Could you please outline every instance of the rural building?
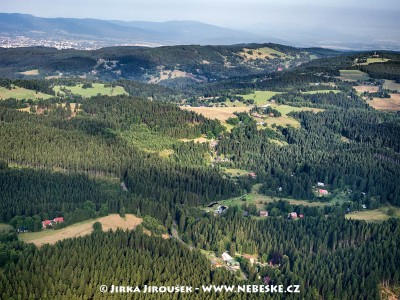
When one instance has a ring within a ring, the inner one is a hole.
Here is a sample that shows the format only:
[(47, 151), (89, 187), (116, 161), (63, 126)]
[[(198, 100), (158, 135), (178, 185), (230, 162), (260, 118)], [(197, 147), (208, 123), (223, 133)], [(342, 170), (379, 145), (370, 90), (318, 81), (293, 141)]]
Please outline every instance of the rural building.
[(222, 258), (229, 266), (236, 267), (236, 268), (240, 267), (240, 264), (236, 261), (226, 252), (222, 253)]
[(46, 220), (42, 221), (42, 227), (45, 228), (49, 225), (52, 225), (52, 221), (50, 220)]
[(324, 187), (325, 186), (323, 182), (318, 182), (317, 185), (319, 187)]
[(42, 221), (42, 228), (47, 228), (47, 226), (53, 226), (55, 224), (62, 223), (64, 222), (64, 218), (62, 217), (58, 217), (51, 220), (46, 220)]
[(221, 255), (223, 260), (225, 261), (232, 260), (234, 259), (226, 252), (223, 252), (225, 253), (221, 253), (223, 254)]
[(53, 221), (55, 223), (63, 223), (64, 221), (63, 217), (56, 217), (58, 218), (54, 218)]
[(362, 204), (362, 208), (365, 209), (367, 208), (365, 204)]
[(260, 217), (268, 217), (268, 211), (260, 211), (259, 214)]
[(304, 215), (303, 214), (299, 214), (299, 218), (304, 218)]
[(296, 219), (298, 217), (297, 212), (292, 212), (288, 214), (288, 219)]
[(256, 173), (252, 172), (248, 174), (250, 175), (249, 176), (253, 177), (251, 178), (256, 178)]
[(330, 193), (328, 191), (323, 189), (319, 189), (318, 192), (320, 195), (327, 195)]
[(252, 116), (258, 118), (262, 118), (262, 116), (260, 114), (256, 113), (252, 113)]
[(219, 206), (218, 207), (216, 211), (215, 209), (215, 213), (218, 214), (222, 214), (228, 207), (221, 205)]

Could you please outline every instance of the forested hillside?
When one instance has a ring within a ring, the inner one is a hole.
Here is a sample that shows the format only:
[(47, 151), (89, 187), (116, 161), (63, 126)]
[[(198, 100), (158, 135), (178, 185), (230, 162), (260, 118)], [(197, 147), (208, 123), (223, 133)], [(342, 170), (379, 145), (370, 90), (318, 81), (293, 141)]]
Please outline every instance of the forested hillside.
[[(14, 231), (0, 234), (0, 293), (2, 299), (101, 299), (107, 296), (118, 299), (136, 295), (103, 295), (99, 290), (100, 285), (189, 285), (278, 284), (300, 284), (300, 294), (214, 293), (174, 294), (171, 299), (384, 299), (400, 294), (400, 167), (400, 94), (397, 83), (399, 54), (390, 52), (337, 54), (334, 50), (300, 49), (272, 44), (229, 46), (184, 46), (153, 48), (117, 47), (94, 51), (56, 50), (47, 48), (0, 49), (0, 129), (0, 231)], [(38, 248), (24, 242), (51, 235), (58, 230), (79, 227), (79, 222), (94, 222), (94, 232), (83, 237), (67, 239)], [(103, 232), (95, 221), (111, 213), (126, 219), (126, 214), (134, 214), (143, 222), (132, 231)], [(38, 70), (37, 75), (20, 74), (27, 70)], [(155, 294), (149, 298), (164, 299), (167, 295)], [(148, 299), (148, 295), (140, 294), (136, 299)]]
[[(270, 73), (275, 71), (280, 67), (291, 68), (301, 63), (309, 61), (312, 56), (321, 57), (335, 54), (335, 52), (326, 53), (317, 49), (310, 49), (304, 50), (276, 44), (243, 44), (228, 46), (199, 46), (195, 45), (159, 47), (155, 48), (137, 47), (113, 47), (90, 51), (82, 51), (70, 49), (66, 50), (59, 50), (41, 47), (32, 48), (0, 49), (0, 75), (14, 78), (27, 77), (21, 72), (33, 69), (38, 70), (38, 77), (57, 76), (84, 75), (93, 79), (97, 78), (110, 80), (123, 78), (154, 82), (162, 81), (166, 83), (174, 79), (179, 80), (185, 79), (191, 84), (198, 82), (206, 82), (229, 77), (253, 74)], [(18, 58), (25, 57), (23, 61)]]

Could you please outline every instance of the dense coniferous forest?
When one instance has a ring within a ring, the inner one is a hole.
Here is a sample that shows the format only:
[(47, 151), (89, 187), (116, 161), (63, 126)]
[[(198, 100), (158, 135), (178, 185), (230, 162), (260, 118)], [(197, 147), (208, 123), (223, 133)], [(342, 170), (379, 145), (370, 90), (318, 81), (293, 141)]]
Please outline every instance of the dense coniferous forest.
[[(390, 86), (397, 88), (399, 54), (390, 52), (345, 54), (317, 48), (301, 49), (273, 44), (227, 46), (183, 46), (152, 48), (116, 47), (93, 51), (59, 50), (43, 48), (0, 49), (0, 86), (7, 95), (18, 87), (50, 95), (49, 99), (14, 98), (0, 99), (0, 227), (11, 225), (13, 232), (0, 233), (0, 294), (2, 299), (82, 299), (122, 298), (149, 299), (148, 295), (101, 295), (99, 285), (187, 285), (196, 287), (209, 284), (223, 285), (244, 284), (299, 284), (301, 293), (288, 296), (284, 294), (231, 293), (151, 295), (150, 299), (384, 299), (387, 293), (400, 294), (400, 234), (398, 208), (400, 204), (400, 112), (374, 109), (370, 99), (396, 100), (397, 94), (384, 88), (385, 80), (394, 80)], [(101, 232), (101, 223), (87, 236), (59, 241), (53, 245), (36, 246), (23, 242), (27, 236), (52, 233), (80, 222), (106, 216), (117, 212), (124, 220), (129, 213), (143, 219), (143, 224), (130, 231)], [(90, 97), (77, 93), (55, 93), (56, 86), (75, 87), (79, 84), (84, 89), (92, 89), (94, 85), (123, 89), (127, 95), (99, 95)], [(228, 117), (208, 118), (191, 110), (191, 106), (221, 109)], [(346, 219), (349, 214), (375, 213), (385, 209), (384, 217), (369, 222)], [(65, 220), (51, 228), (43, 228), (42, 221), (60, 217)], [(239, 263), (239, 268), (220, 258), (226, 251)], [(34, 79), (20, 72), (33, 69), (40, 70)], [(361, 77), (346, 79), (344, 71), (356, 72)], [(222, 110), (238, 105), (240, 112)], [(173, 71), (186, 76), (172, 78)], [(369, 63), (372, 56), (383, 61)], [(259, 99), (268, 93), (268, 100)], [(356, 87), (368, 90), (359, 92)]]
[[(389, 285), (398, 283), (399, 277), (399, 238), (399, 221), (389, 222), (379, 225), (370, 225), (360, 222), (352, 222), (330, 218), (326, 220), (322, 218), (312, 218), (305, 220), (290, 222), (283, 219), (271, 219), (255, 222), (250, 219), (244, 219), (239, 212), (229, 211), (226, 218), (212, 218), (187, 226), (185, 230), (195, 245), (201, 248), (220, 252), (233, 245), (234, 251), (260, 255), (265, 262), (273, 262), (268, 266), (262, 267), (260, 273), (264, 276), (268, 275), (274, 283), (281, 283), (300, 282), (307, 291), (305, 298), (312, 299), (317, 295), (325, 299), (379, 299), (379, 282), (385, 282)], [(257, 282), (255, 267), (249, 267), (248, 276)]]

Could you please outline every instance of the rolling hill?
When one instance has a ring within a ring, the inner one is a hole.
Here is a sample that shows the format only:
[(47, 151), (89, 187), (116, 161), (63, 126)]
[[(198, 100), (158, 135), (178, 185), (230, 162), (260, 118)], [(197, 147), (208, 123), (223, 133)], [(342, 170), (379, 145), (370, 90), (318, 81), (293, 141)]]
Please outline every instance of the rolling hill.
[(229, 44), (255, 42), (282, 42), (282, 40), (270, 38), (242, 31), (225, 28), (194, 21), (145, 22), (138, 22), (112, 21), (93, 19), (53, 18), (42, 18), (24, 14), (12, 14), (0, 13), (0, 35), (23, 35), (32, 38), (46, 38), (50, 39), (61, 38), (65, 40), (91, 40), (101, 42), (101, 45), (136, 44), (161, 45), (196, 44)]

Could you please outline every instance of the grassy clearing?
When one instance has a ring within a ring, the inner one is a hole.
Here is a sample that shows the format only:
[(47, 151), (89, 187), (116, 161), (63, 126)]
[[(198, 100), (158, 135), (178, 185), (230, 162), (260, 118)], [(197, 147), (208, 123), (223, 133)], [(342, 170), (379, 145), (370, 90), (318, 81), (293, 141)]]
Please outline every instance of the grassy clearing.
[(245, 112), (249, 110), (249, 108), (243, 107), (181, 107), (181, 109), (192, 111), (203, 115), (208, 118), (213, 119), (217, 119), (223, 122), (232, 117), (236, 117), (237, 116), (232, 113), (237, 112)]
[(193, 78), (193, 74), (187, 73), (183, 71), (177, 70), (171, 71), (173, 70), (160, 70), (158, 76), (151, 76), (151, 78), (149, 81), (149, 83), (157, 83), (163, 80), (180, 78), (183, 77)]
[(240, 206), (243, 204), (252, 204), (256, 205), (259, 210), (265, 209), (265, 205), (275, 200), (277, 201), (281, 199), (288, 201), (293, 205), (298, 205), (311, 206), (313, 207), (330, 205), (332, 204), (325, 202), (310, 202), (306, 200), (298, 200), (286, 198), (281, 198), (275, 197), (275, 198), (261, 194), (258, 191), (261, 185), (262, 184), (257, 184), (252, 187), (251, 193), (246, 196), (244, 202), (241, 197), (228, 199), (218, 202), (229, 207), (236, 206)]
[(284, 105), (272, 104), (271, 107), (279, 111), (282, 115), (286, 115), (291, 112), (307, 111), (311, 111), (315, 113), (321, 112), (325, 110), (323, 109), (308, 107), (297, 107), (286, 105)]
[(340, 75), (338, 78), (344, 81), (354, 82), (357, 81), (362, 81), (369, 80), (370, 78), (368, 74), (358, 70), (340, 70)]
[(93, 88), (85, 88), (87, 89), (82, 88), (83, 83), (75, 86), (56, 86), (52, 89), (57, 93), (63, 94), (65, 93), (61, 91), (61, 88), (65, 88), (73, 94), (80, 95), (80, 96), (88, 98), (88, 97), (97, 96), (98, 94), (110, 96), (122, 95), (126, 95), (128, 94), (123, 87), (119, 86), (113, 87), (105, 87), (104, 84), (96, 83), (92, 83)]
[(265, 119), (266, 124), (270, 127), (273, 125), (277, 126), (288, 127), (290, 126), (296, 128), (300, 128), (301, 126), (299, 122), (295, 119), (289, 116), (282, 116), (280, 117), (269, 117)]
[(317, 113), (325, 110), (321, 109), (306, 107), (295, 107), (287, 105), (284, 105), (272, 104), (271, 107), (279, 111), (282, 115), (281, 117), (267, 117), (265, 120), (269, 127), (273, 124), (277, 126), (281, 126), (285, 127), (290, 126), (297, 128), (300, 128), (300, 124), (297, 120), (292, 117), (287, 115), (291, 112), (306, 111), (311, 111), (315, 113)]
[(9, 225), (10, 224), (0, 223), (0, 233), (3, 232), (9, 232), (14, 230), (13, 226)]
[(36, 91), (15, 86), (10, 90), (4, 87), (0, 87), (0, 99), (4, 99), (13, 98), (20, 100), (25, 99), (27, 100), (30, 99), (34, 100), (39, 99), (48, 99), (52, 97), (54, 97), (53, 96), (39, 92), (37, 94)]
[(360, 94), (367, 92), (372, 93), (380, 91), (378, 86), (366, 85), (361, 85), (359, 86), (354, 86), (353, 88)]
[(232, 102), (229, 100), (225, 101), (227, 102), (222, 102), (228, 107), (247, 107), (247, 104), (246, 104), (242, 102), (236, 101), (238, 102)]
[[(356, 212), (351, 213), (346, 215), (346, 219), (359, 220), (364, 220), (368, 222), (382, 222), (387, 220), (392, 217), (395, 218), (400, 218), (400, 208), (392, 206), (386, 205), (374, 210), (367, 210)], [(394, 215), (389, 217), (388, 212), (389, 208), (394, 210)]]
[(228, 168), (221, 168), (224, 172), (232, 176), (244, 176), (248, 175), (251, 171), (243, 170), (244, 169)]
[(20, 239), (28, 243), (33, 243), (39, 247), (45, 244), (54, 244), (58, 241), (68, 238), (78, 237), (83, 236), (90, 234), (93, 230), (93, 224), (96, 222), (101, 222), (103, 229), (103, 231), (114, 230), (118, 228), (131, 230), (136, 228), (136, 226), (142, 223), (142, 219), (135, 216), (131, 214), (126, 214), (125, 218), (121, 218), (118, 214), (112, 214), (105, 217), (89, 220), (75, 224), (59, 230), (45, 230), (38, 232), (23, 233), (19, 235)]
[(244, 58), (245, 61), (260, 59), (265, 60), (276, 58), (276, 57), (293, 59), (293, 57), (282, 52), (267, 47), (263, 47), (263, 48), (252, 49), (244, 48), (242, 52), (238, 53)]
[(383, 283), (379, 285), (381, 297), (381, 299), (390, 300), (397, 300), (399, 299), (400, 291), (400, 286), (387, 286), (387, 284)]
[(19, 74), (31, 76), (34, 76), (39, 75), (39, 71), (38, 69), (34, 69), (32, 70), (28, 70), (23, 72), (19, 72)]
[(384, 89), (395, 90), (397, 90), (397, 92), (400, 92), (400, 83), (397, 83), (393, 80), (385, 80), (383, 86)]
[(253, 99), (255, 102), (255, 104), (259, 106), (262, 105), (266, 104), (271, 98), (277, 94), (280, 94), (280, 92), (268, 91), (255, 91), (255, 92), (250, 94), (244, 95), (239, 95), (237, 96), (242, 96), (245, 100), (249, 100)]
[(270, 139), (269, 141), (280, 146), (285, 146), (289, 144), (285, 141), (282, 141), (274, 139)]
[(361, 63), (357, 65), (368, 65), (374, 63), (380, 63), (389, 61), (389, 59), (383, 58), (367, 58), (367, 62)]
[(400, 94), (390, 94), (391, 98), (373, 98), (373, 100), (366, 102), (376, 110), (391, 111), (400, 111)]
[(210, 140), (204, 137), (201, 137), (193, 139), (189, 139), (183, 138), (178, 140), (184, 142), (188, 142), (192, 141), (196, 143), (203, 143), (210, 142)]

